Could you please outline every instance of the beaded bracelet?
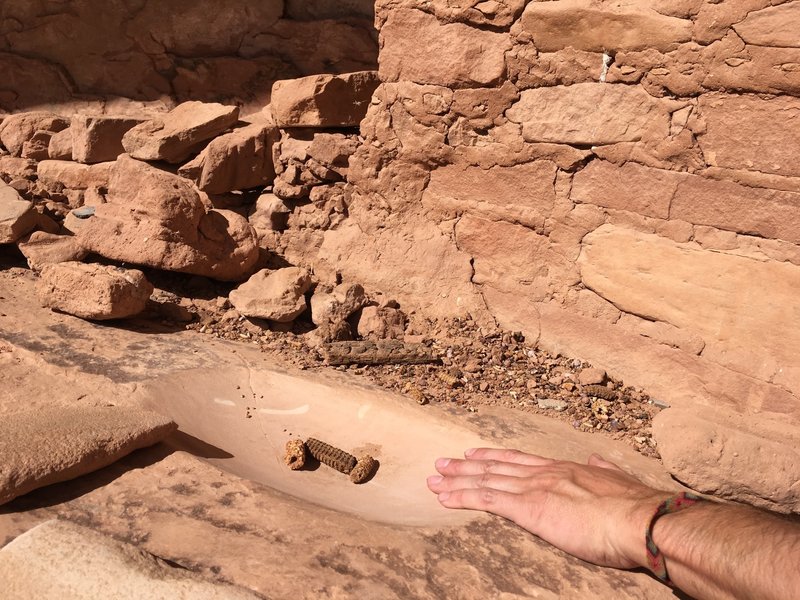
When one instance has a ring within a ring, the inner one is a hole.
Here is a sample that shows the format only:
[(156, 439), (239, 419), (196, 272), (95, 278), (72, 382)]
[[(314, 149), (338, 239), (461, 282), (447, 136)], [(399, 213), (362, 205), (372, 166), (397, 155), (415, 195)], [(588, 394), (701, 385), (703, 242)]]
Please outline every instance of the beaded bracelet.
[(690, 492), (682, 492), (665, 500), (659, 505), (646, 530), (646, 548), (648, 565), (650, 569), (658, 579), (672, 587), (673, 584), (667, 572), (664, 556), (653, 540), (653, 529), (658, 519), (663, 515), (677, 512), (694, 505), (703, 500), (703, 498)]

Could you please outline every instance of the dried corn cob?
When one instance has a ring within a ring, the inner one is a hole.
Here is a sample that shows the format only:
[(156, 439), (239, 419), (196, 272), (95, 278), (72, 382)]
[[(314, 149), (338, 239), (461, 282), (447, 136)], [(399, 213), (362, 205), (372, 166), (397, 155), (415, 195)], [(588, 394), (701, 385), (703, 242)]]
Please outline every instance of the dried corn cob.
[(306, 457), (306, 444), (300, 439), (291, 439), (286, 444), (285, 464), (292, 470), (299, 470), (304, 466)]
[(597, 385), (587, 385), (583, 386), (583, 390), (588, 396), (592, 396), (612, 401), (617, 399), (617, 393), (605, 386)]
[(314, 438), (308, 438), (306, 441), (306, 446), (309, 452), (314, 458), (344, 474), (349, 474), (356, 465), (357, 461), (354, 456), (340, 449)]
[(350, 479), (352, 482), (357, 484), (365, 482), (375, 471), (378, 465), (377, 461), (369, 455), (363, 455), (357, 462), (356, 466), (352, 470), (350, 474)]

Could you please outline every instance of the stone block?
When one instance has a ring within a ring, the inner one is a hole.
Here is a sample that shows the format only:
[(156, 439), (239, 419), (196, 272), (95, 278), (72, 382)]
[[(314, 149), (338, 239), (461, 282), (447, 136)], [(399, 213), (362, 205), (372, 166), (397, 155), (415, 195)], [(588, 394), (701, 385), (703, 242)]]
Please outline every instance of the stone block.
[(26, 259), (30, 268), (35, 271), (40, 271), (45, 265), (65, 262), (80, 261), (89, 253), (81, 247), (74, 236), (66, 235), (59, 235), (42, 231), (34, 231), (27, 240), (18, 242), (17, 246)]
[(122, 143), (123, 136), (133, 127), (142, 123), (143, 119), (100, 115), (94, 116), (79, 115), (72, 118), (70, 130), (72, 134), (72, 152), (73, 160), (83, 163), (90, 164), (112, 161), (125, 152)]
[(70, 161), (54, 160), (40, 161), (37, 167), (37, 173), (39, 182), (49, 189), (66, 188), (76, 190), (85, 190), (89, 188), (104, 188), (108, 187), (112, 169), (115, 163), (109, 162), (92, 165), (86, 165)]
[(280, 128), (301, 127), (357, 127), (366, 114), (373, 93), (380, 83), (377, 72), (372, 70), (338, 75), (313, 75), (297, 79), (276, 81), (273, 86), (270, 104), (272, 113), (276, 123)]
[(0, 244), (13, 243), (32, 230), (38, 223), (39, 214), (35, 211), (32, 203), (21, 198), (16, 190), (0, 181)]
[(39, 131), (47, 131), (56, 133), (68, 127), (69, 121), (53, 113), (38, 111), (36, 112), (28, 112), (11, 115), (5, 118), (0, 126), (0, 142), (14, 157), (19, 157), (22, 153), (24, 144), (28, 141)]
[(800, 5), (790, 2), (776, 6), (768, 6), (759, 10), (748, 12), (745, 18), (732, 26), (735, 31), (745, 43), (757, 46), (798, 48), (800, 44), (798, 33), (800, 29)]
[(312, 282), (310, 275), (305, 269), (294, 267), (286, 267), (273, 272), (265, 269), (256, 273), (246, 282), (231, 292), (229, 298), (234, 307), (242, 314), (246, 316), (266, 319), (282, 323), (287, 323), (292, 321), (306, 310), (307, 306), (304, 294), (310, 289)]

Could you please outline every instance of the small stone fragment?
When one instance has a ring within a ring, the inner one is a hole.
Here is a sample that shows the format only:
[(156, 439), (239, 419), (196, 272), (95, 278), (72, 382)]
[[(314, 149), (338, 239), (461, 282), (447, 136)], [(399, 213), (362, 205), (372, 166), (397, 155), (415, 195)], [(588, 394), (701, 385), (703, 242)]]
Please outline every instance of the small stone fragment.
[(358, 484), (365, 482), (370, 478), (377, 468), (378, 463), (374, 458), (369, 455), (364, 455), (359, 458), (356, 465), (350, 473), (350, 479), (353, 483)]
[(291, 439), (286, 444), (285, 464), (292, 470), (297, 470), (302, 469), (305, 464), (306, 456), (306, 446), (303, 440), (299, 439)]
[(564, 411), (568, 405), (566, 401), (553, 399), (538, 399), (537, 404), (540, 409), (549, 409), (554, 410), (558, 412)]
[(586, 368), (580, 371), (578, 375), (578, 382), (582, 385), (586, 386), (591, 385), (601, 385), (605, 383), (607, 379), (606, 371), (598, 368), (590, 367), (591, 368)]

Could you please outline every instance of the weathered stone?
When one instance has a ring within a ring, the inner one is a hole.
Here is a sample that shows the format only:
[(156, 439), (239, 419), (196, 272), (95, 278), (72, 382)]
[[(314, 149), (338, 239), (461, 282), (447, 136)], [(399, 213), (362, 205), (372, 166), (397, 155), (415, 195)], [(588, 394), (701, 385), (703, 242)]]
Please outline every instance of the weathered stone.
[(762, 9), (748, 12), (746, 18), (736, 23), (732, 27), (745, 43), (758, 46), (785, 47), (795, 48), (800, 47), (800, 42), (798, 38), (797, 27), (800, 22), (800, 5), (790, 2), (777, 6), (768, 6)]
[(87, 600), (103, 597), (112, 597), (118, 600), (156, 600), (167, 598), (178, 600), (258, 600), (259, 596), (240, 587), (208, 581), (189, 570), (176, 567), (140, 549), (69, 521), (50, 520), (16, 538), (0, 550), (0, 575), (4, 583), (4, 592), (9, 599), (36, 598), (42, 600), (69, 598), (73, 600)]
[(53, 234), (42, 231), (35, 231), (24, 241), (19, 241), (17, 245), (20, 251), (25, 257), (30, 268), (39, 272), (45, 265), (73, 261), (81, 261), (89, 253), (81, 247), (74, 236)]
[(314, 75), (298, 79), (277, 81), (273, 86), (271, 98), (271, 111), (277, 125), (282, 128), (293, 127), (357, 127), (365, 115), (373, 93), (380, 83), (377, 72), (371, 70), (339, 75)]
[(800, 193), (752, 187), (728, 181), (718, 181), (696, 176), (688, 176), (679, 185), (670, 208), (670, 218), (678, 219), (698, 225), (705, 225), (745, 234), (754, 234), (767, 238), (784, 240), (795, 244), (800, 243)]
[(251, 189), (271, 183), (275, 175), (272, 159), (272, 146), (279, 136), (277, 128), (272, 123), (256, 123), (237, 129), (230, 133), (217, 137), (192, 161), (179, 169), (179, 175), (193, 180), (202, 191), (211, 194), (222, 194), (233, 191)]
[(272, 271), (265, 269), (256, 273), (246, 282), (231, 292), (229, 298), (234, 307), (242, 314), (246, 316), (266, 319), (282, 323), (291, 322), (306, 310), (307, 306), (304, 294), (310, 289), (312, 282), (310, 275), (304, 268), (288, 267)]
[(578, 382), (582, 385), (601, 385), (605, 383), (607, 375), (605, 370), (593, 367), (581, 369), (578, 375)]
[(598, 5), (590, 0), (560, 0), (548, 2), (529, 2), (519, 21), (518, 31), (531, 36), (533, 44), (539, 52), (553, 52), (569, 47), (581, 50), (599, 52), (654, 49), (664, 52), (674, 49), (678, 44), (692, 40), (692, 21), (662, 15), (648, 7), (635, 4), (629, 7)]
[(536, 400), (538, 408), (546, 410), (553, 410), (559, 412), (564, 411), (568, 407), (568, 403), (563, 400), (544, 398), (540, 398)]
[(478, 29), (459, 23), (441, 24), (435, 16), (416, 10), (398, 9), (389, 11), (387, 19), (381, 28), (382, 47), (380, 57), (380, 74), (383, 81), (409, 80), (417, 83), (459, 87), (487, 86), (496, 83), (505, 73), (504, 53), (511, 48), (508, 34)]
[(800, 266), (772, 261), (762, 262), (731, 254), (703, 251), (692, 245), (678, 244), (660, 237), (606, 225), (586, 236), (579, 262), (583, 283), (622, 310), (655, 321), (662, 321), (697, 334), (707, 343), (702, 356), (751, 376), (784, 386), (795, 394), (800, 390), (800, 367), (796, 359), (800, 350), (800, 333), (784, 325), (800, 319), (800, 307), (793, 300), (800, 285)]
[(62, 312), (90, 320), (108, 320), (125, 318), (135, 316), (143, 311), (154, 288), (141, 271), (110, 266), (77, 262), (62, 262), (46, 265), (42, 268), (39, 292), (43, 306)]
[(0, 423), (0, 453), (4, 458), (0, 468), (0, 504), (44, 486), (72, 479), (107, 466), (133, 451), (159, 442), (177, 428), (170, 419), (149, 411), (115, 406), (51, 406), (5, 414)]
[(800, 164), (796, 159), (795, 143), (800, 137), (800, 99), (784, 96), (768, 99), (750, 95), (707, 94), (700, 97), (698, 104), (699, 117), (705, 122), (705, 131), (699, 137), (699, 143), (708, 165), (735, 169), (752, 170), (789, 176), (800, 176)]
[(181, 163), (193, 154), (200, 151), (203, 144), (236, 124), (239, 116), (239, 109), (235, 106), (225, 106), (220, 104), (191, 101), (182, 104), (163, 116), (137, 125), (125, 133), (122, 139), (122, 144), (126, 152), (135, 158), (142, 160), (164, 161), (172, 163)]
[(86, 165), (74, 162), (58, 160), (46, 160), (39, 163), (37, 169), (38, 178), (39, 182), (49, 189), (67, 188), (77, 190), (84, 190), (88, 188), (104, 188), (108, 187), (112, 169), (115, 163), (109, 162), (92, 165)]
[(800, 452), (800, 429), (795, 424), (768, 420), (756, 415), (743, 415), (719, 408), (694, 406), (681, 409), (671, 408), (660, 413), (653, 421), (653, 434), (665, 467), (680, 481), (701, 492), (782, 512), (800, 513)]
[(53, 160), (58, 160), (69, 161), (73, 160), (72, 148), (73, 150), (72, 133), (71, 128), (67, 128), (51, 136), (48, 148), (48, 157)]
[(653, 129), (668, 132), (669, 115), (665, 106), (638, 86), (609, 85), (601, 83), (581, 83), (576, 85), (526, 90), (520, 92), (520, 100), (505, 112), (508, 120), (522, 125), (524, 139), (529, 142), (549, 142), (594, 145), (608, 144), (641, 140), (647, 131)]
[(223, 210), (206, 210), (193, 184), (185, 179), (123, 155), (116, 161), (109, 187), (107, 203), (97, 205), (93, 216), (78, 225), (77, 235), (82, 246), (109, 259), (199, 275), (227, 281), (241, 280), (249, 275), (259, 257), (255, 233), (244, 218), (234, 212)]
[(542, 225), (553, 209), (555, 201), (555, 189), (556, 165), (549, 161), (537, 161), (510, 167), (495, 167), (488, 169), (463, 165), (447, 165), (433, 171), (423, 197), (425, 205), (456, 215), (466, 212), (517, 222), (533, 227)]
[(574, 175), (570, 196), (573, 201), (635, 212), (642, 215), (666, 219), (670, 216), (670, 205), (679, 184), (686, 179), (686, 175), (668, 171), (649, 168), (635, 163), (627, 163), (619, 167), (607, 161), (595, 160)]
[(252, 211), (248, 217), (249, 222), (260, 239), (269, 232), (282, 231), (286, 229), (289, 216), (291, 210), (284, 201), (273, 194), (269, 193), (265, 193), (260, 195), (253, 207)]
[(122, 143), (123, 136), (132, 128), (142, 123), (143, 119), (102, 115), (92, 116), (81, 115), (72, 117), (70, 130), (72, 134), (72, 151), (73, 159), (82, 163), (92, 164), (116, 160), (118, 156), (125, 152)]
[(21, 198), (16, 190), (0, 181), (0, 244), (13, 243), (32, 230), (38, 222), (38, 214), (35, 210), (32, 203)]
[(368, 299), (365, 294), (364, 289), (360, 284), (340, 284), (328, 292), (317, 290), (311, 298), (311, 316), (314, 323), (319, 326), (344, 321), (368, 303)]
[(37, 165), (35, 161), (7, 155), (0, 155), (0, 174), (5, 174), (12, 178), (18, 178), (31, 179), (36, 176), (37, 169)]
[(0, 141), (13, 156), (17, 157), (21, 155), (24, 144), (34, 136), (37, 131), (48, 131), (56, 133), (68, 127), (69, 121), (55, 114), (46, 112), (29, 112), (9, 116), (5, 118), (0, 126)]
[(358, 318), (356, 329), (358, 336), (365, 339), (371, 339), (375, 340), (384, 339), (403, 339), (406, 326), (407, 319), (405, 314), (397, 308), (373, 306), (368, 306), (363, 308)]
[(25, 159), (35, 160), (37, 161), (49, 159), (48, 151), (50, 140), (53, 134), (45, 130), (37, 130), (30, 138), (24, 142), (20, 156)]

